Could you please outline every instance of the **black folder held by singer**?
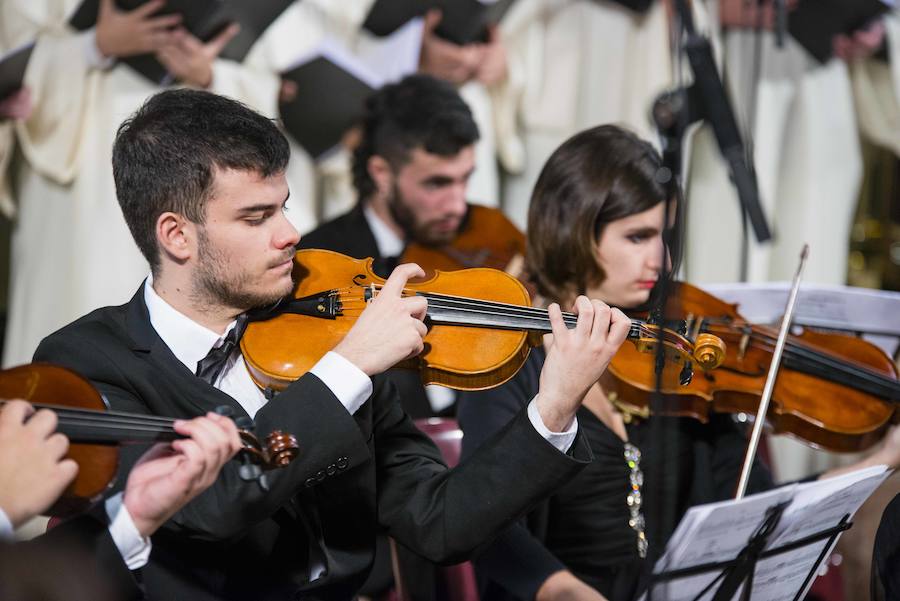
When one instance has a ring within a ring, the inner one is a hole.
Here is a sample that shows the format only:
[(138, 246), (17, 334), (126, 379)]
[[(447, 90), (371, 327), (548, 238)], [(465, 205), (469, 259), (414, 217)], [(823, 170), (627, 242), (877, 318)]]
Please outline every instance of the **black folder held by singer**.
[(343, 136), (363, 116), (366, 99), (384, 84), (416, 72), (421, 38), (421, 22), (410, 22), (386, 37), (361, 40), (352, 52), (339, 40), (326, 37), (313, 48), (297, 57), (291, 67), (281, 73), (281, 78), (295, 83), (296, 93), (289, 101), (279, 103), (279, 112), (286, 131), (313, 159), (319, 159), (339, 145)]
[(0, 101), (1, 101), (22, 87), (28, 62), (34, 47), (34, 41), (30, 43), (20, 46), (4, 54), (0, 55)]
[(486, 40), (487, 26), (498, 23), (515, 0), (376, 0), (363, 25), (365, 29), (378, 36), (387, 36), (413, 18), (421, 16), (431, 9), (439, 9), (442, 13), (442, 18), (435, 32), (443, 38), (456, 44), (462, 45)]
[[(291, 4), (294, 0), (166, 0), (165, 6), (154, 15), (178, 14), (182, 16), (182, 26), (199, 39), (205, 42), (213, 38), (232, 22), (240, 24), (240, 32), (222, 49), (221, 58), (242, 61), (253, 45), (271, 23)], [(123, 58), (123, 61), (152, 82), (163, 85), (171, 83), (171, 76), (151, 53)], [(83, 0), (69, 21), (70, 25), (79, 32), (96, 26), (99, 9), (99, 0)], [(133, 10), (150, 0), (116, 0), (117, 8), (126, 11)]]
[(821, 63), (825, 63), (833, 57), (832, 38), (839, 34), (850, 34), (866, 26), (894, 7), (894, 0), (800, 0), (796, 8), (788, 11), (788, 30), (792, 37)]

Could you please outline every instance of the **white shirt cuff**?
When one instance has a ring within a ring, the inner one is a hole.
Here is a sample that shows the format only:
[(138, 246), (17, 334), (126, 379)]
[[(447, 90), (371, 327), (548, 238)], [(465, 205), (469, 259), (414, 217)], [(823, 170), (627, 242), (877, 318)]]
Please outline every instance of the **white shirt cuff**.
[(114, 543), (130, 570), (136, 570), (147, 564), (151, 549), (151, 542), (149, 538), (141, 536), (123, 502), (123, 494), (121, 492), (108, 498), (105, 502), (105, 508), (110, 522), (109, 531)]
[(373, 391), (373, 385), (371, 379), (351, 362), (338, 353), (330, 351), (309, 370), (315, 375), (329, 388), (351, 415), (359, 409), (371, 395)]
[(13, 538), (14, 529), (12, 524), (5, 512), (0, 507), (0, 540), (12, 540)]
[(96, 39), (96, 27), (82, 33), (83, 45), (87, 64), (92, 68), (103, 70), (107, 69), (113, 66), (116, 61), (115, 57), (104, 57), (97, 46)]
[(537, 407), (535, 397), (529, 404), (527, 410), (529, 419), (534, 427), (541, 436), (555, 447), (562, 453), (566, 453), (574, 442), (578, 427), (577, 417), (573, 419), (572, 423), (566, 431), (558, 433), (553, 432), (548, 429), (544, 423)]

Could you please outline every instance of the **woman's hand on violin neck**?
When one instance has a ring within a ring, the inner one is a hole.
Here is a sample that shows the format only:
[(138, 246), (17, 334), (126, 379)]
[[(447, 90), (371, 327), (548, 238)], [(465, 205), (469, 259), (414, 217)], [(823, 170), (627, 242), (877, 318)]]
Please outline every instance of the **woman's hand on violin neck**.
[(77, 474), (78, 467), (73, 459), (64, 459), (70, 443), (65, 436), (56, 432), (57, 418), (55, 413), (49, 410), (35, 411), (28, 402), (16, 400), (0, 405), (0, 506), (14, 527), (19, 527), (24, 522), (48, 509)]
[(548, 309), (552, 330), (552, 340), (545, 341), (547, 356), (541, 374), (537, 405), (544, 423), (551, 431), (560, 432), (568, 428), (587, 391), (598, 381), (615, 353), (627, 337), (631, 324), (631, 320), (620, 311), (596, 300), (591, 301), (582, 295), (576, 299), (574, 310), (578, 317), (575, 328), (569, 329), (565, 324), (559, 306), (554, 303)]
[(223, 465), (241, 449), (241, 441), (236, 427), (230, 418), (209, 412), (205, 417), (199, 417), (189, 421), (175, 421), (174, 428), (178, 433), (188, 437), (174, 441), (170, 444), (157, 444), (144, 454), (129, 474), (125, 489), (124, 503), (135, 525), (142, 536), (150, 536), (177, 511), (215, 481)]
[(424, 323), (427, 307), (426, 298), (417, 296), (403, 297), (402, 293), (408, 280), (413, 277), (423, 277), (426, 273), (416, 264), (405, 264), (396, 267), (374, 299), (370, 302), (344, 338), (333, 350), (348, 360), (369, 376), (385, 371), (398, 363), (421, 353), (424, 348), (424, 338), (427, 333), (427, 328)]

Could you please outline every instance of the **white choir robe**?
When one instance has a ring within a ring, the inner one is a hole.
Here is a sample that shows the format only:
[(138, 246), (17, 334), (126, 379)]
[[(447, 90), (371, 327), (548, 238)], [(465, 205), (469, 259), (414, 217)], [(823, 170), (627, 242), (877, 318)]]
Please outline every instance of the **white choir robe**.
[(518, 0), (501, 23), (501, 32), (508, 49), (510, 72), (506, 82), (492, 90), (498, 151), (501, 162), (507, 172), (503, 182), (503, 208), (512, 221), (524, 230), (532, 188), (549, 155), (572, 134), (607, 122), (626, 126), (647, 140), (657, 139), (647, 115), (654, 98), (673, 83), (673, 70), (668, 21), (664, 2), (656, 2), (643, 16), (610, 1), (590, 0)]
[[(11, 290), (3, 365), (28, 362), (42, 337), (98, 307), (126, 302), (148, 272), (148, 265), (135, 246), (117, 204), (111, 168), (111, 150), (117, 126), (160, 88), (119, 62), (107, 70), (93, 67), (85, 50), (85, 37), (93, 33), (75, 33), (65, 22), (80, 0), (6, 0), (0, 7), (0, 48), (10, 49), (39, 35), (24, 81), (33, 94), (34, 110), (29, 119), (15, 123), (19, 151), (2, 175), (12, 188), (18, 207), (12, 238)], [(277, 94), (278, 78), (268, 73), (252, 73), (234, 62), (219, 60), (215, 63), (212, 90), (237, 98), (253, 106)]]

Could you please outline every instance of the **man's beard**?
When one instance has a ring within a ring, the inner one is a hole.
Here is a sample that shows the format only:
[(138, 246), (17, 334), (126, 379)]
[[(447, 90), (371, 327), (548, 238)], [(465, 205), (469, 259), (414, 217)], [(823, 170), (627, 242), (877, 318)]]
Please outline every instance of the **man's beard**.
[(421, 223), (417, 221), (413, 212), (403, 198), (399, 189), (395, 183), (387, 200), (387, 206), (395, 222), (401, 227), (408, 241), (416, 242), (428, 246), (441, 246), (454, 240), (458, 234), (458, 231), (446, 232), (438, 232), (431, 229), (428, 223)]
[(252, 276), (246, 271), (240, 271), (230, 263), (226, 254), (212, 244), (201, 227), (198, 231), (198, 265), (195, 272), (193, 293), (204, 304), (224, 306), (246, 310), (273, 304), (291, 292), (291, 289), (256, 292), (251, 289)]

